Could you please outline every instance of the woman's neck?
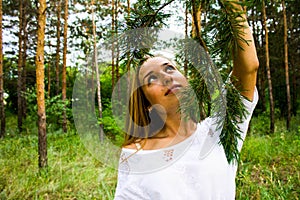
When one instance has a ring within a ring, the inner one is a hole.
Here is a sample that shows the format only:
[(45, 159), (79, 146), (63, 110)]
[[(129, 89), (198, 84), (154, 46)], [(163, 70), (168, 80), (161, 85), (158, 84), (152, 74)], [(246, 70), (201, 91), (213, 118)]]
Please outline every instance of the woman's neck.
[(175, 137), (177, 136), (182, 137), (186, 137), (190, 135), (195, 131), (196, 127), (196, 123), (192, 120), (190, 118), (186, 118), (181, 115), (181, 114), (177, 112), (171, 115), (170, 114), (166, 116), (165, 124), (163, 128), (159, 133), (168, 137)]

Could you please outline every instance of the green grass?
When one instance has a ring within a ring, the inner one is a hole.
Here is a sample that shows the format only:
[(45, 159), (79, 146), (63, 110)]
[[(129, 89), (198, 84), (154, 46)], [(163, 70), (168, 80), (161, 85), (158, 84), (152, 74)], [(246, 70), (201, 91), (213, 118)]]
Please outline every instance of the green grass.
[(48, 134), (48, 161), (49, 165), (48, 169), (40, 171), (38, 168), (37, 141), (37, 136), (21, 136), (9, 138), (0, 141), (0, 195), (0, 199), (101, 199), (105, 200), (113, 199), (115, 184), (117, 176), (116, 171), (112, 169), (103, 167), (100, 162), (93, 158), (87, 151), (81, 142), (79, 136), (73, 133), (64, 134), (60, 132)]
[(256, 132), (252, 129), (253, 134), (249, 137), (247, 137), (242, 150), (241, 159), (237, 176), (237, 194), (236, 192), (237, 199), (245, 200), (246, 199), (256, 199), (271, 200), (275, 199), (290, 200), (298, 200), (300, 196), (300, 136), (300, 127), (298, 122), (298, 127), (289, 132), (285, 131), (285, 122), (278, 122), (273, 135), (264, 135), (263, 132)]
[[(109, 200), (113, 199), (116, 183), (117, 175), (117, 171), (113, 169), (105, 167), (89, 153), (81, 142), (80, 138), (73, 130), (66, 134), (60, 131), (48, 133), (48, 169), (40, 171), (38, 168), (37, 137), (31, 133), (26, 133), (22, 135), (17, 135), (10, 130), (10, 135), (0, 141), (0, 200), (9, 199), (23, 200), (28, 199), (90, 199)], [(290, 132), (284, 131), (284, 122), (278, 122), (276, 128), (276, 133), (273, 135), (265, 135), (260, 120), (254, 119), (252, 123), (251, 136), (247, 137), (242, 151), (241, 160), (237, 176), (237, 189), (236, 193), (237, 199), (243, 200), (248, 199), (280, 199), (284, 200), (289, 199), (299, 199), (300, 193), (299, 175), (300, 163), (300, 127), (298, 126)]]

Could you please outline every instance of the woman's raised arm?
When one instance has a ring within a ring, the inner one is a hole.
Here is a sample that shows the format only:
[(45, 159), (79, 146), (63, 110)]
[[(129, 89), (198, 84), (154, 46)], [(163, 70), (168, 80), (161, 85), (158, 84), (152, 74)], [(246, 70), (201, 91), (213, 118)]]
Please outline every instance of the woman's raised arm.
[[(233, 53), (233, 68), (232, 75), (237, 78), (238, 82), (235, 83), (237, 88), (241, 88), (241, 94), (248, 99), (252, 101), (255, 87), (256, 83), (256, 79), (257, 71), (259, 66), (259, 62), (257, 56), (254, 40), (245, 14), (241, 16), (246, 20), (241, 20), (240, 25), (242, 25), (240, 31), (244, 33), (241, 35), (248, 43), (248, 44), (243, 41), (239, 40), (238, 45), (242, 48), (237, 48)], [(243, 8), (239, 5), (233, 3), (237, 10), (238, 11), (242, 11)]]

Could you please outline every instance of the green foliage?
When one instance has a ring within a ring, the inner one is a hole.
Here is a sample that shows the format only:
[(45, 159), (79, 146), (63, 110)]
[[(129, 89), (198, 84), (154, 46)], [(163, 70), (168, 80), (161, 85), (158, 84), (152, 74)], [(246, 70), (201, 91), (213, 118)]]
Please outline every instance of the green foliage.
[[(240, 46), (238, 43), (241, 41), (246, 43), (250, 42), (243, 38), (244, 34), (243, 27), (240, 22), (246, 21), (241, 17), (244, 12), (238, 11), (230, 1), (219, 1), (222, 9), (218, 12), (218, 18), (216, 23), (211, 24), (211, 30), (214, 35), (212, 38), (217, 38), (214, 44), (214, 48), (212, 50), (213, 54), (221, 55), (226, 60), (230, 60), (232, 51), (237, 51)], [(243, 5), (245, 4), (241, 2), (237, 2), (234, 4)]]
[(7, 110), (5, 114), (6, 120), (6, 132), (5, 137), (9, 137), (14, 136), (18, 133), (17, 123), (17, 119), (15, 115), (8, 111)]
[[(71, 101), (67, 99), (68, 100), (64, 101), (63, 102), (61, 94), (58, 95), (50, 98), (46, 98), (45, 101), (46, 112), (47, 120), (46, 118), (48, 128), (52, 128), (56, 130), (60, 128), (59, 126), (62, 122), (63, 111), (66, 110), (66, 112), (67, 118), (69, 122), (68, 124), (72, 126), (73, 117), (72, 116)], [(34, 123), (31, 122), (37, 122), (37, 106), (36, 99), (37, 101), (36, 92), (34, 89), (27, 89), (26, 95), (28, 114), (25, 121), (23, 126), (24, 126), (27, 131), (32, 132), (32, 126)], [(36, 123), (34, 127), (36, 128)]]
[[(3, 66), (4, 72), (4, 77), (3, 75), (4, 81), (4, 91), (9, 95), (6, 101), (7, 101), (6, 110), (8, 110), (11, 112), (17, 113), (17, 107), (18, 109), (17, 102), (17, 62), (16, 58), (10, 58), (4, 57), (3, 63), (4, 67)], [(33, 66), (30, 62), (26, 62), (26, 75), (27, 73), (26, 80), (26, 85), (28, 88), (35, 87), (36, 78), (35, 77), (35, 66)]]
[(225, 115), (224, 123), (220, 137), (220, 144), (222, 144), (223, 145), (226, 156), (227, 159), (229, 163), (232, 162), (239, 161), (239, 152), (237, 148), (239, 138), (240, 139), (241, 139), (241, 135), (240, 137), (241, 132), (237, 126), (237, 124), (244, 120), (247, 113), (247, 111), (244, 106), (242, 102), (242, 98), (238, 90), (231, 84), (227, 84), (226, 86), (227, 94), (226, 96), (227, 100), (226, 117)]
[(106, 104), (106, 109), (103, 110), (103, 115), (102, 119), (99, 119), (99, 123), (102, 123), (105, 135), (106, 136), (119, 146), (120, 146), (122, 142), (120, 142), (124, 139), (121, 135), (122, 131), (116, 122), (117, 118), (112, 115), (112, 111), (111, 104), (107, 105)]
[[(240, 42), (244, 42), (248, 45), (248, 41), (243, 38), (244, 34), (241, 22), (246, 21), (242, 17), (243, 11), (239, 11), (235, 6), (239, 5), (244, 6), (243, 2), (220, 1), (212, 3), (209, 7), (207, 4), (205, 6), (207, 10), (209, 21), (203, 34), (206, 40), (211, 40), (208, 45), (214, 57), (219, 57), (223, 62), (219, 70), (214, 70), (215, 66), (210, 59), (207, 52), (195, 51), (191, 51), (189, 44), (184, 45), (184, 49), (189, 50), (186, 52), (196, 52), (201, 55), (187, 55), (185, 59), (186, 59), (193, 64), (189, 65), (189, 72), (191, 87), (196, 94), (198, 100), (200, 115), (204, 112), (206, 112), (204, 116), (200, 116), (200, 120), (201, 118), (213, 115), (220, 115), (221, 110), (224, 108), (226, 113), (225, 118), (219, 116), (218, 128), (223, 128), (220, 137), (220, 142), (223, 146), (229, 163), (239, 160), (239, 152), (237, 148), (237, 142), (240, 137), (240, 131), (236, 124), (242, 121), (246, 113), (246, 111), (242, 103), (240, 94), (236, 88), (231, 83), (225, 83), (225, 85), (220, 85), (219, 79), (222, 79), (216, 75), (221, 73), (224, 78), (231, 71), (232, 63), (228, 62), (232, 59), (232, 53), (236, 52), (240, 47), (241, 49)], [(187, 113), (192, 113), (195, 109), (194, 104), (184, 103), (185, 107), (180, 109)], [(225, 105), (225, 100), (219, 100), (218, 96), (222, 99), (221, 91), (224, 86), (226, 89), (226, 93), (227, 104)], [(197, 36), (194, 39), (203, 47), (205, 51), (208, 51), (202, 39)], [(190, 102), (192, 98), (196, 98), (186, 92), (182, 99)], [(191, 4), (203, 4), (208, 3), (205, 1), (201, 2), (197, 1), (192, 1)], [(191, 68), (193, 65), (197, 70)], [(210, 82), (206, 83), (208, 79)]]
[[(224, 95), (226, 99), (226, 103), (221, 101), (223, 97), (221, 92), (214, 91), (214, 96), (210, 96), (205, 81), (202, 76), (197, 75), (190, 80), (191, 87), (188, 88), (182, 92), (180, 98), (182, 102), (180, 109), (182, 111), (196, 121), (201, 121), (204, 117), (211, 116), (218, 115), (217, 128), (222, 129), (219, 143), (223, 145), (227, 160), (231, 163), (239, 160), (239, 152), (237, 148), (238, 139), (241, 139), (240, 133), (241, 133), (237, 125), (239, 123), (245, 119), (247, 112), (242, 102), (242, 97), (239, 92), (234, 86), (231, 82), (227, 83), (223, 86), (226, 90), (226, 96)], [(223, 116), (222, 112), (225, 108), (226, 115)], [(206, 111), (203, 118), (202, 113)], [(196, 101), (199, 105), (194, 105)], [(196, 94), (192, 93), (193, 90)], [(212, 109), (212, 113), (210, 113)]]
[(131, 15), (126, 18), (128, 27), (128, 30), (139, 28), (152, 27), (161, 27), (165, 23), (163, 22), (166, 18), (170, 17), (170, 14), (167, 14), (162, 11), (163, 8), (174, 1), (175, 0), (170, 0), (167, 2), (161, 3), (161, 1), (155, 0), (154, 0), (147, 1), (146, 6), (144, 1), (139, 1), (133, 5), (133, 9), (131, 13)]
[(270, 126), (269, 117), (270, 116), (265, 113), (266, 114), (261, 114), (251, 120), (251, 129), (252, 129), (251, 133), (256, 135), (261, 134), (263, 134), (260, 136), (262, 136), (269, 132)]

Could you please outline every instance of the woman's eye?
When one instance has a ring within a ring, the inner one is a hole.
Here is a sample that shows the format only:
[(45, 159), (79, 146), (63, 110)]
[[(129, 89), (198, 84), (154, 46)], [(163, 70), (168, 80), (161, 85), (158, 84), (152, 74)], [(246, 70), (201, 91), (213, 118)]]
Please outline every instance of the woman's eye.
[(148, 84), (152, 84), (151, 83), (156, 81), (157, 79), (157, 77), (153, 75), (151, 75), (148, 79)]
[(167, 67), (166, 65), (165, 71), (168, 72), (175, 70), (175, 67), (174, 67), (170, 65), (168, 65)]

